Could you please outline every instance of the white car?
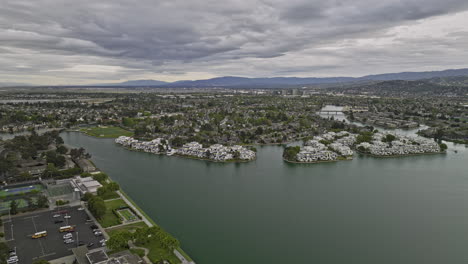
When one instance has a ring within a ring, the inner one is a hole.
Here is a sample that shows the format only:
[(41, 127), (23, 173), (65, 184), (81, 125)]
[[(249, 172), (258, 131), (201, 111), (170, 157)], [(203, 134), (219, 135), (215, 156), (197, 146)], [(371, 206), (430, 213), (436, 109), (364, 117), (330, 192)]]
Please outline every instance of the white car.
[(104, 243), (108, 240), (105, 239), (103, 239), (98, 242), (100, 243)]
[(67, 239), (63, 242), (66, 244), (69, 244), (74, 242), (74, 240), (72, 239)]
[(94, 232), (94, 235), (97, 236), (101, 236), (102, 234), (102, 232), (98, 231)]
[(62, 216), (60, 214), (56, 214), (52, 216), (54, 217), (52, 218), (57, 218)]
[(70, 219), (72, 217), (69, 215), (65, 215), (64, 218), (66, 219)]
[(68, 233), (64, 235), (63, 238), (64, 239), (69, 239), (73, 237), (74, 236), (70, 233)]
[(85, 208), (81, 207), (76, 210), (80, 211), (85, 210), (83, 209)]

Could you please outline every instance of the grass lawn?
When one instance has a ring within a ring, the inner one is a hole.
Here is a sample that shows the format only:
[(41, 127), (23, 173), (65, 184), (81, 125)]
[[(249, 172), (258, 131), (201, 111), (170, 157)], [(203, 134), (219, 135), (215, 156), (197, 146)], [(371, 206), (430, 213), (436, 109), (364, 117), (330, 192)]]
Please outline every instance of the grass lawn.
[(152, 263), (157, 263), (161, 258), (164, 259), (169, 260), (171, 264), (176, 264), (181, 263), (180, 261), (171, 251), (164, 248), (162, 246), (159, 242), (160, 241), (151, 241), (151, 242), (147, 244), (142, 246), (150, 250), (148, 256), (148, 257)]
[(142, 249), (131, 248), (130, 251), (132, 253), (137, 255), (141, 257), (143, 257), (145, 253), (146, 252)]
[(91, 136), (102, 138), (116, 138), (120, 136), (132, 136), (133, 132), (126, 130), (123, 129), (119, 127), (109, 126), (103, 126), (99, 127), (82, 128), (80, 131), (85, 133)]
[(98, 196), (100, 197), (104, 200), (107, 200), (119, 198), (120, 196), (114, 191), (110, 192), (111, 191), (104, 193), (105, 194)]
[(113, 210), (119, 208), (123, 206), (127, 206), (127, 205), (122, 199), (118, 199), (118, 200), (107, 201), (105, 202), (106, 206), (106, 212), (102, 218), (98, 220), (101, 225), (105, 228), (121, 224), (121, 222), (119, 218), (113, 213)]
[(138, 222), (122, 226), (116, 228), (112, 228), (106, 229), (106, 231), (110, 236), (121, 231), (125, 231), (124, 230), (132, 232), (139, 228), (147, 227), (147, 225), (142, 221), (140, 222)]

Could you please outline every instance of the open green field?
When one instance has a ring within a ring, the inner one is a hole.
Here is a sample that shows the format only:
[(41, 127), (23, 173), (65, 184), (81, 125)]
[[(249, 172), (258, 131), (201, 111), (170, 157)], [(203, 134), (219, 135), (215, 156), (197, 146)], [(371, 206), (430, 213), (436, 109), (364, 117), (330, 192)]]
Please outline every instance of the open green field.
[(136, 229), (146, 227), (148, 226), (142, 221), (139, 222), (136, 222), (131, 224), (125, 225), (118, 227), (114, 228), (110, 228), (106, 229), (106, 232), (111, 236), (116, 233), (123, 231), (127, 231), (134, 232)]
[(149, 252), (148, 257), (152, 263), (157, 263), (162, 259), (160, 258), (164, 259), (169, 260), (170, 263), (175, 263), (173, 264), (181, 263), (179, 259), (169, 250), (165, 248), (161, 245), (159, 241), (155, 240), (154, 240), (144, 245), (145, 248), (149, 249)]
[(118, 200), (107, 201), (105, 202), (106, 206), (106, 212), (102, 218), (98, 220), (101, 225), (105, 228), (121, 224), (120, 220), (113, 212), (114, 209), (117, 209), (124, 206), (129, 206), (121, 199), (116, 199)]
[(116, 138), (120, 136), (132, 136), (133, 132), (123, 129), (119, 127), (111, 126), (101, 126), (99, 127), (93, 127), (80, 129), (80, 131), (88, 135), (101, 138)]

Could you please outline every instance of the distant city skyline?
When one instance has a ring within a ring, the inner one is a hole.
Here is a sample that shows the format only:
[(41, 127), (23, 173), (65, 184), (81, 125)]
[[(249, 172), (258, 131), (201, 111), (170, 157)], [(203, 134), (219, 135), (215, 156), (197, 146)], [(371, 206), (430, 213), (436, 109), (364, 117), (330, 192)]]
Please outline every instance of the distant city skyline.
[(368, 0), (344, 1), (310, 1), (304, 0), (282, 1), (272, 0), (246, 1), (154, 1), (146, 0), (135, 2), (119, 0), (98, 2), (89, 0), (69, 2), (54, 0), (22, 1), (18, 0), (4, 0), (0, 12), (0, 83), (24, 83), (38, 85), (59, 85), (109, 83), (141, 79), (168, 81), (204, 79), (223, 76), (264, 77), (287, 76), (304, 77), (330, 77), (343, 76), (356, 77), (365, 75), (409, 71), (425, 71), (467, 68), (468, 51), (466, 47), (468, 40), (468, 2), (461, 0), (436, 1), (432, 0), (411, 0), (407, 1), (385, 0), (377, 2)]

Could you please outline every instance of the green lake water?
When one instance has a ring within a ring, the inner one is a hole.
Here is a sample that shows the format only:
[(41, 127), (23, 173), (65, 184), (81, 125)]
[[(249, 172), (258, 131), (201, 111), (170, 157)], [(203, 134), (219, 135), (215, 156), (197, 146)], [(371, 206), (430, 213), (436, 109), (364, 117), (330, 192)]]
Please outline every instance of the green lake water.
[(355, 160), (318, 164), (289, 164), (282, 161), (282, 146), (268, 146), (258, 147), (257, 160), (249, 163), (235, 164), (224, 164), (130, 151), (113, 143), (113, 139), (98, 139), (74, 132), (66, 132), (61, 135), (68, 145), (86, 148), (92, 155), (92, 159), (99, 168), (110, 175), (154, 220), (180, 240), (183, 248), (191, 255), (198, 264), (260, 264), (356, 263), (365, 264), (468, 263), (468, 152), (464, 145), (450, 145), (447, 154), (382, 159), (356, 155)]

